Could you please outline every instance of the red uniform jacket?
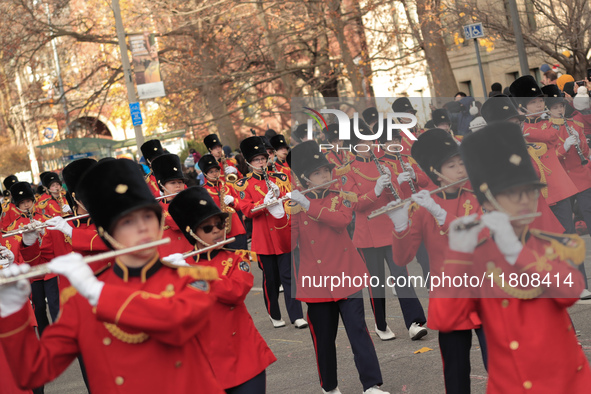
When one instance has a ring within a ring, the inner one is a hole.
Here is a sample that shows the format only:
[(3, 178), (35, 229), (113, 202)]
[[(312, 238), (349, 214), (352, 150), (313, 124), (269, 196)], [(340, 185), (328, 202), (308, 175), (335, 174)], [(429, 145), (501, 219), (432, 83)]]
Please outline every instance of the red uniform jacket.
[[(400, 234), (393, 230), (393, 244), (392, 248), (394, 261), (399, 265), (406, 265), (413, 260), (421, 243), (424, 242), (429, 256), (430, 276), (441, 276), (444, 260), (443, 251), (447, 249), (449, 224), (457, 218), (483, 212), (476, 197), (471, 190), (461, 188), (458, 193), (451, 194), (439, 193), (432, 196), (435, 201), (447, 212), (445, 223), (441, 226), (434, 217), (424, 208), (413, 203), (409, 208), (409, 228)], [(428, 327), (439, 331), (440, 323), (437, 318), (445, 314), (445, 310), (438, 310), (447, 307), (436, 298), (431, 298), (428, 313)], [(474, 313), (457, 323), (457, 330), (468, 330), (479, 327), (480, 323), (478, 316)]]
[(229, 220), (231, 220), (231, 227), (230, 232), (227, 233), (227, 237), (230, 238), (237, 235), (246, 234), (246, 231), (241, 221), (237, 212), (240, 205), (238, 192), (231, 186), (222, 181), (215, 182), (207, 181), (203, 186), (208, 192), (218, 207), (221, 207), (220, 200), (220, 192), (222, 187), (225, 193), (225, 194), (234, 197), (234, 202), (229, 206), (234, 209), (234, 212), (230, 214)]
[(105, 283), (96, 307), (91, 307), (87, 300), (70, 287), (62, 292), (62, 308), (58, 321), (47, 328), (40, 341), (28, 323), (29, 314), (26, 308), (0, 321), (0, 342), (11, 362), (10, 367), (17, 382), (21, 387), (30, 388), (38, 387), (54, 379), (62, 373), (80, 353), (85, 360), (92, 360), (86, 367), (92, 393), (186, 393), (194, 391), (197, 378), (199, 391), (209, 393), (224, 393), (215, 378), (198, 338), (209, 321), (210, 308), (214, 300), (209, 293), (209, 282), (202, 279), (193, 267), (175, 269), (164, 266), (156, 258), (143, 267), (130, 270), (117, 263), (98, 278)]
[(10, 199), (5, 199), (2, 204), (2, 212), (0, 222), (0, 230), (5, 231), (8, 226), (20, 215), (20, 211), (16, 207), (11, 201)]
[[(298, 277), (296, 285), (296, 299), (310, 303), (336, 301), (344, 299), (366, 287), (362, 279), (368, 277), (368, 270), (348, 235), (347, 228), (352, 219), (352, 206), (355, 202), (357, 197), (353, 193), (334, 190), (324, 190), (317, 193), (313, 191), (306, 194), (311, 203), (309, 208), (306, 212), (299, 204), (292, 202), (289, 207), (292, 213), (292, 245), (299, 244), (300, 256), (300, 261)], [(325, 276), (333, 276), (341, 279), (342, 283), (327, 283), (321, 282)]]
[(190, 244), (176, 223), (170, 215), (168, 211), (169, 203), (160, 200), (159, 202), (162, 208), (165, 222), (164, 229), (163, 238), (171, 237), (171, 243), (163, 245), (158, 248), (161, 255), (166, 257), (167, 256), (174, 253), (184, 253), (193, 250), (193, 245)]
[(335, 168), (341, 167), (345, 165), (351, 161), (355, 159), (355, 155), (351, 152), (347, 150), (339, 150), (338, 154), (335, 150), (329, 150), (323, 153), (330, 164), (331, 163), (335, 165)]
[[(375, 164), (371, 159), (357, 156), (356, 159), (343, 168), (339, 170), (342, 188), (347, 191), (351, 191), (358, 196), (358, 200), (353, 206), (355, 213), (355, 229), (353, 239), (353, 243), (356, 248), (376, 248), (391, 245), (392, 240), (391, 235), (393, 228), (393, 224), (387, 215), (380, 215), (370, 220), (366, 217), (373, 211), (384, 206), (395, 199), (387, 188), (377, 197), (374, 190), (376, 182), (380, 175)], [(397, 182), (394, 180), (393, 184), (397, 189)], [(396, 191), (400, 194), (400, 190)]]
[[(264, 198), (268, 191), (266, 183), (262, 175), (254, 173), (249, 173), (246, 177), (237, 181), (234, 186), (240, 197), (240, 209), (246, 217), (252, 218), (253, 225), (251, 250), (258, 254), (269, 255), (277, 255), (290, 252), (292, 250), (291, 239), (290, 219), (289, 214), (284, 215), (281, 219), (275, 219), (265, 208), (254, 213), (250, 212), (254, 207), (263, 204)], [(291, 191), (291, 186), (285, 174), (275, 173), (268, 173), (270, 181), (278, 185), (282, 196)]]
[[(432, 183), (429, 178), (418, 166), (413, 158), (407, 155), (401, 155), (403, 162), (407, 164), (411, 164), (417, 179), (412, 181), (416, 192), (423, 188), (427, 188)], [(402, 165), (396, 156), (396, 155), (387, 152), (379, 158), (380, 162), (384, 163), (391, 173), (393, 182), (397, 184), (397, 178), (399, 174), (405, 171)], [(401, 199), (409, 198), (412, 194), (412, 191), (409, 182), (404, 182), (398, 185), (401, 192)]]
[(211, 293), (217, 300), (211, 309), (208, 330), (201, 336), (207, 358), (212, 366), (215, 375), (224, 389), (237, 386), (251, 379), (266, 369), (276, 358), (256, 328), (244, 302), (253, 284), (254, 277), (250, 271), (250, 262), (247, 251), (240, 251), (218, 250), (196, 256), (194, 263), (201, 266), (213, 267), (218, 271), (219, 279), (211, 283)]
[(54, 198), (51, 194), (45, 193), (40, 196), (35, 205), (37, 210), (46, 215), (50, 217), (61, 216), (65, 216), (69, 214), (62, 212), (62, 206), (67, 205), (67, 201), (65, 197), (65, 191), (62, 191), (58, 199)]
[[(574, 145), (567, 151), (564, 150), (564, 141), (570, 136), (562, 119), (552, 119), (553, 126), (558, 132), (558, 137), (560, 142), (556, 150), (560, 161), (569, 176), (580, 192), (591, 188), (591, 170), (588, 165), (581, 165), (581, 160)], [(567, 121), (568, 126), (578, 134), (580, 142), (579, 146), (584, 157), (588, 160), (589, 156), (589, 149), (586, 138), (583, 132), (583, 128), (579, 122)]]
[[(514, 266), (507, 263), (494, 241), (483, 231), (484, 238), (473, 254), (449, 251), (443, 269), (447, 275), (462, 275), (466, 273), (480, 277), (486, 275), (484, 287), (465, 289), (473, 298), (448, 299), (449, 307), (440, 318), (442, 332), (456, 329), (457, 322), (465, 320), (465, 315), (476, 311), (482, 320), (488, 348), (488, 371), (489, 375), (487, 393), (572, 393), (587, 392), (591, 386), (591, 372), (586, 358), (576, 337), (567, 309), (578, 300), (578, 296), (584, 287), (584, 282), (579, 270), (564, 259), (572, 259), (579, 263), (584, 260), (585, 248), (583, 240), (576, 235), (546, 233), (539, 230), (531, 230), (522, 239), (524, 246)], [(507, 282), (509, 273), (523, 274), (531, 279), (533, 274), (549, 275), (551, 286), (544, 284), (540, 287), (509, 286)], [(500, 287), (501, 273), (505, 273), (505, 288)], [(572, 284), (564, 283), (569, 276)], [(554, 275), (559, 275), (558, 286)]]
[(550, 121), (537, 118), (533, 120), (528, 119), (524, 125), (523, 134), (530, 134), (526, 137), (526, 141), (538, 143), (541, 149), (537, 151), (537, 155), (542, 165), (543, 170), (540, 175), (541, 181), (547, 183), (548, 187), (542, 190), (542, 194), (546, 199), (547, 205), (552, 205), (573, 195), (578, 193), (578, 189), (568, 176), (558, 158), (557, 149), (560, 142), (557, 131), (552, 126)]
[[(22, 256), (23, 262), (32, 266), (47, 262), (40, 259), (40, 254), (39, 252), (40, 248), (52, 248), (51, 236), (46, 228), (44, 233), (40, 238), (39, 242), (32, 243), (34, 244), (26, 248), (22, 243), (22, 235), (16, 235), (13, 237), (19, 245), (19, 251)], [(16, 230), (20, 227), (30, 223), (31, 221), (27, 215), (22, 213), (7, 229), (9, 231)], [(32, 212), (32, 218), (40, 222), (43, 222), (50, 218), (50, 217), (41, 213), (33, 207)], [(33, 279), (33, 281), (40, 280), (47, 280), (58, 276), (54, 274), (48, 274), (43, 278), (37, 279)], [(32, 250), (34, 252), (28, 252)]]
[[(415, 140), (410, 139), (405, 133), (401, 132), (400, 134), (401, 138), (401, 144), (403, 147), (402, 154), (410, 155), (411, 153), (411, 148), (415, 141)], [(417, 138), (419, 138), (417, 137), (425, 131), (415, 126), (411, 129), (410, 130), (413, 135)]]

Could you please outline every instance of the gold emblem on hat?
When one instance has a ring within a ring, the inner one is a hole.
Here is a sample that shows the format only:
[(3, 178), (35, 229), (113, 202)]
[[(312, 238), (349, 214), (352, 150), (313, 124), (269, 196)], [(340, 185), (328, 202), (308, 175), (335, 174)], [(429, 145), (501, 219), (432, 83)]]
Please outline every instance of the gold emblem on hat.
[(115, 191), (116, 193), (120, 194), (124, 194), (128, 190), (128, 186), (124, 184), (120, 184), (116, 186)]
[(259, 149), (259, 147), (258, 146), (254, 146), (254, 149)]
[(531, 88), (532, 91), (536, 91), (536, 88), (534, 87)]
[(509, 157), (509, 162), (517, 166), (521, 163), (522, 159), (519, 155), (515, 154), (512, 154), (510, 158)]
[(23, 191), (21, 191), (20, 190), (19, 195), (22, 195), (23, 193)]
[(503, 109), (503, 110), (507, 110), (510, 108), (508, 106), (504, 106)]
[(207, 201), (205, 200), (200, 200), (199, 203), (201, 205), (207, 205)]
[(319, 158), (319, 155), (314, 155), (314, 158), (317, 159)]
[(176, 167), (173, 167), (173, 171), (178, 171)]
[(156, 151), (159, 149), (156, 147), (154, 147), (153, 150)]

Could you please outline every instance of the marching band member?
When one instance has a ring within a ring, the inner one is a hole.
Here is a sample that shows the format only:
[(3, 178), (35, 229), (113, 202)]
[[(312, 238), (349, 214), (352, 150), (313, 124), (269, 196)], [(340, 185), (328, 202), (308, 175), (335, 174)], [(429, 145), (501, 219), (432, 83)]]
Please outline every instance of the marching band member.
[(71, 209), (69, 206), (65, 197), (66, 191), (63, 190), (59, 175), (53, 172), (47, 172), (41, 179), (44, 190), (44, 194), (40, 196), (36, 203), (36, 208), (42, 212), (42, 213), (51, 217), (60, 216), (65, 216), (71, 213)]
[[(47, 316), (47, 307), (49, 307), (50, 316), (54, 323), (57, 319), (60, 307), (59, 294), (59, 287), (57, 275), (50, 273), (41, 278), (38, 278), (32, 281), (32, 299), (35, 315), (38, 325), (39, 336), (46, 328), (50, 324)], [(23, 227), (33, 228), (46, 221), (50, 217), (37, 210), (34, 201), (34, 193), (29, 183), (25, 182), (17, 182), (11, 188), (11, 194), (15, 205), (21, 213), (19, 217), (7, 228), (8, 232)], [(26, 232), (21, 235), (15, 235), (14, 238), (19, 244), (19, 251), (23, 257), (23, 262), (28, 264), (35, 265), (39, 263), (39, 254), (35, 254), (31, 255), (27, 254), (27, 248), (33, 245), (33, 247), (42, 247), (39, 245), (48, 245), (50, 242), (50, 236), (46, 230), (39, 230)]]
[[(378, 388), (383, 382), (379, 363), (371, 337), (366, 326), (362, 292), (364, 286), (342, 285), (331, 291), (330, 284), (319, 287), (312, 286), (312, 281), (328, 276), (347, 276), (360, 278), (369, 273), (348, 235), (346, 228), (352, 218), (352, 205), (357, 197), (353, 194), (325, 188), (303, 194), (296, 190), (291, 193), (292, 235), (292, 243), (300, 246), (300, 262), (296, 295), (299, 300), (307, 302), (309, 326), (315, 351), (321, 387), (324, 393), (338, 394), (336, 339), (339, 320), (339, 315), (343, 322), (354, 356), (361, 383), (365, 394), (387, 393)], [(291, 153), (291, 163), (304, 188), (318, 186), (331, 180), (333, 164), (328, 162), (315, 141), (307, 141), (295, 146)], [(310, 278), (310, 284), (305, 285), (304, 278)]]
[(526, 118), (523, 131), (526, 136), (526, 141), (536, 143), (545, 143), (547, 148), (546, 154), (542, 154), (539, 158), (544, 170), (541, 176), (541, 181), (547, 184), (547, 188), (542, 189), (542, 193), (551, 209), (568, 234), (575, 233), (570, 197), (578, 193), (577, 188), (559, 161), (557, 150), (561, 144), (557, 130), (553, 128), (550, 121), (541, 117), (545, 107), (544, 95), (533, 77), (529, 75), (519, 78), (510, 85), (511, 95), (518, 105), (518, 109), (525, 113)]
[(263, 273), (264, 301), (272, 323), (276, 328), (286, 326), (282, 319), (278, 301), (280, 285), (283, 285), (286, 306), (291, 323), (298, 328), (305, 328), (308, 324), (303, 318), (301, 303), (292, 297), (291, 285), (292, 277), (290, 253), (292, 249), (290, 219), (286, 214), (282, 203), (277, 203), (270, 205), (266, 208), (253, 213), (252, 209), (260, 205), (274, 202), (279, 197), (291, 192), (291, 186), (286, 175), (281, 173), (267, 173), (267, 167), (268, 155), (261, 138), (254, 136), (241, 141), (240, 149), (253, 171), (243, 178), (237, 181), (234, 186), (240, 197), (240, 209), (246, 217), (252, 218), (253, 223), (252, 242), (251, 250), (257, 253)]
[(451, 127), (452, 123), (449, 117), (448, 111), (444, 108), (439, 109), (435, 109), (432, 113), (432, 119), (434, 127), (437, 128), (442, 129), (449, 133), (456, 142), (459, 145), (463, 136), (456, 136), (453, 131)]
[[(243, 393), (262, 394), (266, 392), (266, 368), (277, 360), (258, 331), (244, 303), (245, 299), (253, 285), (254, 278), (251, 270), (249, 257), (250, 253), (246, 250), (227, 250), (220, 247), (194, 256), (189, 263), (193, 265), (216, 268), (220, 279), (211, 283), (211, 294), (217, 300), (211, 310), (207, 334), (203, 335), (202, 342), (209, 361), (218, 380), (227, 394), (239, 394)], [(226, 240), (225, 220), (229, 217), (227, 213), (221, 211), (208, 191), (200, 187), (192, 187), (179, 193), (169, 206), (169, 211), (189, 242), (198, 250)], [(183, 262), (182, 255), (177, 259)]]
[[(352, 192), (359, 196), (353, 208), (355, 212), (355, 229), (353, 237), (353, 244), (362, 252), (370, 274), (380, 280), (378, 285), (370, 288), (371, 302), (376, 323), (375, 332), (383, 340), (395, 339), (395, 335), (388, 326), (386, 321), (385, 278), (384, 260), (388, 265), (392, 276), (407, 276), (406, 269), (395, 264), (392, 257), (391, 236), (392, 223), (387, 217), (381, 216), (369, 221), (368, 216), (372, 211), (385, 205), (394, 198), (388, 188), (392, 186), (390, 173), (387, 167), (382, 176), (369, 152), (370, 146), (366, 145), (367, 149), (359, 148), (355, 160), (349, 163), (337, 171), (340, 178), (343, 190)], [(401, 287), (396, 285), (395, 288), (409, 334), (412, 339), (418, 339), (425, 335), (427, 330), (422, 326), (426, 321), (423, 309), (412, 285)], [(361, 119), (359, 129), (361, 133), (366, 135), (373, 134)], [(361, 141), (354, 135), (350, 145), (355, 146)]]
[[(431, 196), (427, 190), (423, 190), (411, 196), (413, 204), (409, 202), (402, 207), (388, 213), (394, 224), (392, 251), (396, 263), (402, 265), (410, 263), (416, 254), (420, 244), (424, 241), (430, 260), (430, 277), (441, 276), (443, 264), (443, 255), (441, 251), (446, 249), (448, 242), (447, 235), (449, 223), (456, 218), (482, 212), (480, 206), (472, 191), (457, 184)], [(476, 332), (480, 343), (484, 362), (486, 367), (486, 344), (478, 316), (475, 314), (460, 323), (453, 332), (439, 332), (439, 342), (444, 371), (445, 390), (447, 394), (470, 392), (470, 351), (472, 344), (472, 329)], [(412, 147), (412, 155), (422, 168), (426, 169), (433, 182), (438, 186), (445, 186), (466, 178), (466, 172), (454, 139), (447, 131), (440, 129), (432, 129), (422, 133)], [(431, 292), (428, 313), (428, 327), (439, 331), (440, 323), (435, 317), (445, 315), (445, 311), (438, 311), (442, 306)]]
[(291, 182), (291, 171), (289, 165), (286, 160), (287, 156), (289, 152), (289, 148), (283, 135), (278, 134), (270, 138), (270, 143), (274, 150), (276, 159), (275, 162), (275, 168), (280, 172), (286, 174)]
[(157, 157), (164, 154), (164, 150), (159, 140), (154, 139), (145, 142), (140, 148), (143, 156), (147, 164), (150, 169), (150, 172), (144, 176), (145, 180), (155, 198), (160, 196), (160, 189), (159, 187), (151, 166), (152, 161)]
[[(59, 215), (49, 219), (44, 223), (49, 225), (46, 230), (47, 235), (41, 244), (36, 241), (22, 250), (23, 257), (30, 265), (47, 263), (53, 258), (73, 252), (85, 255), (90, 255), (109, 250), (99, 237), (95, 227), (90, 218), (67, 221)], [(95, 159), (84, 158), (72, 162), (65, 167), (62, 173), (65, 183), (72, 198), (74, 213), (79, 215), (88, 214), (83, 204), (79, 201), (78, 184), (82, 174), (97, 164)], [(108, 268), (108, 263), (103, 261), (91, 264), (91, 268), (96, 273)], [(66, 277), (59, 277), (60, 291), (70, 285)]]
[[(152, 160), (152, 171), (157, 181), (160, 191), (165, 195), (173, 195), (180, 192), (186, 188), (185, 182), (186, 178), (183, 173), (179, 156), (165, 153)], [(183, 233), (169, 213), (169, 206), (176, 196), (172, 196), (158, 201), (162, 208), (164, 219), (164, 233), (163, 237), (171, 237), (171, 243), (158, 248), (161, 255), (168, 255), (172, 253), (181, 253), (190, 250), (191, 246), (184, 237)]]
[[(395, 113), (406, 113), (416, 115), (417, 112), (412, 105), (408, 97), (401, 97), (396, 99), (392, 105), (392, 108)], [(415, 141), (411, 139), (404, 133), (401, 137), (401, 143), (403, 146), (403, 153), (409, 154), (411, 147)], [(418, 125), (413, 126), (415, 127), (409, 129), (412, 134), (417, 138), (424, 130), (420, 129)], [(397, 118), (400, 124), (407, 124), (412, 122), (412, 119), (405, 117), (401, 117)]]
[(444, 272), (451, 277), (467, 274), (471, 277), (485, 275), (486, 285), (474, 286), (467, 283), (460, 287), (448, 287), (449, 294), (462, 297), (442, 300), (450, 304), (450, 308), (440, 315), (442, 332), (454, 330), (458, 322), (475, 312), (482, 320), (488, 347), (488, 380), (487, 393), (527, 393), (586, 392), (591, 384), (591, 370), (575, 334), (567, 309), (574, 303), (584, 286), (583, 280), (575, 265), (583, 262), (585, 255), (585, 244), (578, 235), (552, 233), (531, 228), (532, 218), (521, 216), (535, 214), (537, 198), (544, 183), (540, 182), (532, 166), (519, 126), (506, 122), (491, 124), (466, 137), (459, 148), (478, 200), (487, 213), (460, 218), (450, 224), (449, 248), (444, 265)]
[(0, 230), (4, 231), (20, 214), (19, 210), (13, 205), (10, 193), (10, 189), (12, 185), (18, 182), (18, 178), (14, 175), (10, 175), (3, 180), (3, 184), (5, 189), (3, 193), (4, 197), (2, 204), (2, 210), (0, 222)]
[(229, 213), (226, 224), (227, 238), (236, 237), (235, 241), (227, 246), (228, 249), (239, 249), (244, 250), (248, 249), (246, 231), (237, 211), (240, 207), (238, 194), (236, 190), (220, 179), (221, 172), (221, 168), (217, 160), (213, 156), (208, 154), (203, 156), (199, 161), (199, 168), (201, 168), (206, 181), (203, 187), (207, 190), (217, 206), (221, 208), (223, 212)]
[[(549, 120), (551, 127), (557, 130), (559, 141), (556, 151), (558, 155), (560, 162), (570, 178), (577, 187), (578, 191), (572, 198), (577, 201), (584, 219), (588, 227), (591, 226), (591, 169), (588, 165), (589, 149), (586, 138), (583, 132), (584, 130), (583, 124), (577, 121), (565, 119), (566, 100), (562, 97), (562, 93), (556, 85), (543, 86), (542, 90), (547, 96), (545, 99), (546, 107), (548, 108)], [(581, 299), (586, 299), (591, 298), (591, 292), (587, 291), (588, 285), (584, 263), (578, 266), (582, 274), (585, 281), (585, 289), (581, 295)]]
[[(481, 111), (483, 117), (488, 124), (506, 121), (517, 124), (521, 126), (526, 117), (518, 112), (513, 103), (511, 98), (504, 95), (498, 95), (488, 99), (483, 105)], [(563, 232), (564, 228), (550, 209), (543, 194), (547, 195), (547, 186), (541, 190), (541, 194), (538, 199), (538, 211), (543, 214), (533, 220), (532, 227), (540, 229), (555, 232)], [(547, 145), (543, 143), (527, 143), (526, 146), (536, 173), (539, 178), (543, 176), (542, 183), (545, 179), (547, 169), (541, 162), (540, 157), (547, 153)]]
[(211, 155), (215, 157), (218, 162), (223, 173), (223, 179), (228, 182), (228, 176), (232, 174), (238, 178), (243, 174), (240, 174), (237, 168), (237, 163), (235, 159), (231, 158), (226, 158), (223, 151), (223, 146), (218, 136), (214, 134), (209, 134), (211, 135), (206, 136), (203, 141), (208, 150)]
[[(111, 270), (104, 271), (98, 279), (79, 254), (62, 255), (48, 263), (52, 273), (66, 276), (74, 287), (64, 290), (62, 311), (56, 323), (46, 329), (39, 341), (29, 324), (25, 306), (30, 290), (27, 279), (0, 286), (0, 343), (9, 359), (12, 373), (21, 388), (35, 387), (54, 379), (68, 367), (78, 353), (91, 362), (86, 365), (92, 393), (143, 393), (147, 392), (170, 393), (190, 392), (198, 381), (200, 390), (209, 393), (223, 393), (196, 338), (206, 325), (213, 299), (209, 293), (209, 279), (215, 279), (217, 273), (200, 267), (177, 269), (162, 265), (155, 247), (117, 257)], [(79, 185), (80, 197), (94, 222), (103, 241), (112, 249), (123, 249), (159, 240), (162, 234), (162, 210), (151, 193), (135, 163), (130, 160), (121, 159), (101, 162), (86, 172)], [(29, 265), (10, 266), (9, 276), (28, 271)]]

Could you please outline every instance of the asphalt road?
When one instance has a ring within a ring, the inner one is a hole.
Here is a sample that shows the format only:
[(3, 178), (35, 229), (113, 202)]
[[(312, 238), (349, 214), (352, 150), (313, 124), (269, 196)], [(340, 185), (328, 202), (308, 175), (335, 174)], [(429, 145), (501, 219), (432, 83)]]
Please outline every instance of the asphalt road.
[[(387, 300), (388, 324), (398, 337), (393, 341), (382, 342), (374, 333), (374, 321), (367, 297), (365, 301), (366, 321), (371, 332), (379, 359), (384, 382), (383, 389), (393, 393), (444, 393), (442, 366), (436, 332), (432, 331), (425, 337), (417, 341), (411, 341), (405, 326), (397, 298)], [(247, 298), (246, 303), (257, 327), (276, 356), (278, 360), (267, 369), (267, 393), (322, 393), (319, 382), (311, 337), (308, 329), (299, 330), (292, 326), (275, 329), (269, 320), (264, 305), (261, 291), (262, 281), (261, 271), (255, 268), (255, 286)], [(344, 394), (353, 393), (362, 393), (362, 389), (344, 328), (341, 323), (337, 340), (339, 388)], [(587, 358), (591, 361), (591, 301), (580, 301), (569, 310)], [(76, 360), (59, 378), (46, 386), (45, 393), (74, 394), (86, 392)], [(472, 368), (472, 393), (486, 393), (487, 374), (483, 366), (478, 343), (474, 335), (471, 354)], [(587, 235), (585, 239), (587, 246), (586, 268), (588, 277), (591, 283), (591, 238)], [(424, 309), (428, 307), (427, 291), (419, 288), (418, 292)], [(420, 266), (414, 262), (409, 265), (409, 274), (420, 275)], [(426, 352), (415, 354), (421, 348), (430, 348)], [(283, 301), (281, 298), (282, 312), (287, 316)]]

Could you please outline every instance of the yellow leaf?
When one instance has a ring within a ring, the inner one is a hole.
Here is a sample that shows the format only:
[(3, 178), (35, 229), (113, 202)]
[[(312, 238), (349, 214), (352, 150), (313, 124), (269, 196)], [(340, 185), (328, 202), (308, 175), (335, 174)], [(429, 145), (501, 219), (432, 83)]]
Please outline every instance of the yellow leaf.
[(424, 347), (414, 352), (414, 354), (424, 353), (430, 351), (434, 350), (433, 349), (426, 347)]

